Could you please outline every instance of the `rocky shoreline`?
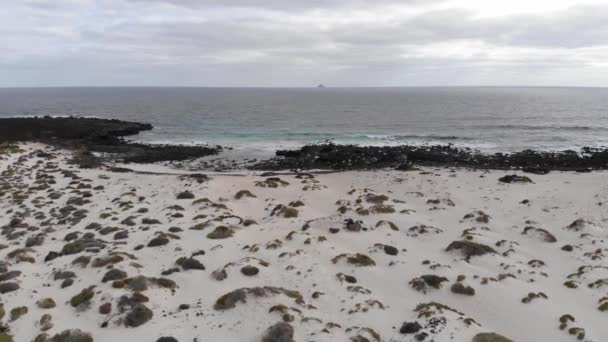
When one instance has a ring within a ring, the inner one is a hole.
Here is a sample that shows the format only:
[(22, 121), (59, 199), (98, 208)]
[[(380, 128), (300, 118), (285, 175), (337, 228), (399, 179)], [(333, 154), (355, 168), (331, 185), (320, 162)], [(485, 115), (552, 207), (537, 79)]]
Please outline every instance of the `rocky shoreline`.
[[(152, 124), (132, 122), (113, 119), (108, 119), (73, 117), (34, 117), (30, 118), (0, 118), (0, 143), (29, 142), (40, 142), (76, 151), (73, 162), (84, 168), (98, 167), (103, 161), (118, 161), (126, 163), (151, 163), (167, 161), (180, 161), (217, 154), (223, 149), (219, 146), (157, 145), (137, 143), (128, 141), (123, 138), (153, 129)], [(90, 152), (103, 153), (103, 158), (94, 155)]]
[(307, 145), (298, 150), (281, 150), (276, 152), (276, 157), (268, 160), (258, 162), (249, 168), (260, 170), (282, 170), (295, 169), (304, 170), (309, 169), (354, 170), (388, 168), (396, 168), (404, 171), (413, 170), (418, 166), (433, 166), (466, 167), (478, 169), (515, 170), (539, 174), (545, 174), (552, 170), (586, 172), (593, 170), (601, 170), (608, 169), (608, 150), (600, 149), (584, 148), (580, 153), (574, 151), (548, 152), (528, 150), (509, 154), (498, 153), (494, 154), (486, 154), (470, 149), (463, 149), (452, 146), (386, 146), (382, 147), (346, 145), (324, 144), (320, 145)]
[[(545, 174), (551, 171), (568, 171), (585, 172), (608, 169), (608, 150), (587, 147), (578, 152), (570, 150), (554, 152), (527, 150), (507, 154), (503, 153), (489, 154), (467, 148), (459, 148), (449, 145), (415, 146), (410, 145), (392, 146), (363, 146), (326, 143), (304, 146), (296, 150), (279, 150), (273, 158), (245, 163), (222, 161), (198, 166), (202, 169), (209, 168), (224, 171), (240, 169), (275, 171), (298, 170), (331, 170), (335, 171), (368, 170), (394, 168), (405, 171), (415, 170), (417, 166), (432, 166), (465, 167), (476, 169), (517, 170), (538, 174)], [(38, 117), (34, 118), (12, 118), (0, 119), (0, 143), (36, 141), (77, 151), (74, 155), (73, 162), (84, 168), (98, 167), (103, 161), (129, 163), (179, 162), (219, 154), (224, 148), (217, 146), (153, 145), (126, 141), (124, 137), (153, 129), (152, 125), (111, 119), (67, 117), (61, 118)]]

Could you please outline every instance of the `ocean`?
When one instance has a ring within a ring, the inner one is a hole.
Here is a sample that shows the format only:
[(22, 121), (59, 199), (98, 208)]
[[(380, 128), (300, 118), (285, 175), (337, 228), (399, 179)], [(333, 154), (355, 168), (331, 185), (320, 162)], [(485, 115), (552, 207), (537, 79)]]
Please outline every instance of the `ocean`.
[(551, 150), (579, 149), (584, 146), (608, 147), (608, 88), (480, 87), (359, 88), (309, 88), (39, 88), (0, 88), (0, 117), (27, 116), (91, 116), (151, 123), (156, 128), (129, 139), (153, 143), (213, 144), (232, 147), (240, 154), (256, 157), (272, 154), (275, 149), (296, 147), (304, 144), (331, 141), (337, 143), (366, 145), (447, 144), (478, 149), (485, 152), (508, 152), (526, 149)]

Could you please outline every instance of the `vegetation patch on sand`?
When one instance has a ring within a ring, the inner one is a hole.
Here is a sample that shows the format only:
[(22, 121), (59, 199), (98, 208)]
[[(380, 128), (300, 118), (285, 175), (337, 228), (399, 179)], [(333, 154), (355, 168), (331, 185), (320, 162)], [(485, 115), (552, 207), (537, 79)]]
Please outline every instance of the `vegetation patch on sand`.
[(471, 257), (476, 256), (482, 256), (486, 254), (494, 254), (497, 252), (491, 247), (483, 244), (465, 240), (461, 240), (459, 241), (454, 241), (447, 246), (446, 251), (450, 251), (454, 250), (460, 252), (464, 256), (466, 260), (470, 260)]

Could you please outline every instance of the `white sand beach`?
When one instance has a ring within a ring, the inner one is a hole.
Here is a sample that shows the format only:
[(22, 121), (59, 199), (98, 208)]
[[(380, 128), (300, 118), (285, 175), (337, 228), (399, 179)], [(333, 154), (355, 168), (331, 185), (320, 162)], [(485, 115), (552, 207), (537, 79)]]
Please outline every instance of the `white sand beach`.
[[(2, 328), (17, 341), (45, 341), (68, 329), (81, 329), (78, 341), (156, 341), (162, 337), (174, 337), (165, 341), (371, 341), (608, 341), (608, 262), (608, 172), (528, 174), (533, 183), (501, 183), (498, 179), (515, 172), (426, 167), (418, 171), (366, 171), (272, 176), (238, 175), (185, 176), (111, 172), (103, 169), (80, 169), (67, 163), (69, 152), (30, 142), (0, 155), (0, 301), (3, 306)], [(272, 326), (283, 339), (268, 337), (268, 328)]]

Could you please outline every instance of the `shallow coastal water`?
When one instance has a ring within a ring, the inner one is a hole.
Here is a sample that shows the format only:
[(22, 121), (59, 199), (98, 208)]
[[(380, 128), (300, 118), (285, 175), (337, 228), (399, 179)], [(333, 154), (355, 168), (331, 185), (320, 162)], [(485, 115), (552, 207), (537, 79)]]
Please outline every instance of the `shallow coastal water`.
[(493, 152), (506, 152), (527, 149), (552, 150), (575, 149), (585, 146), (608, 146), (608, 88), (579, 88), (455, 87), (439, 88), (335, 88), (313, 89), (161, 88), (70, 88), (0, 89), (0, 117), (19, 116), (66, 115), (94, 116), (152, 123), (156, 129), (141, 134), (133, 139), (147, 142), (180, 143), (208, 143), (235, 147), (234, 156), (264, 157), (277, 149), (331, 140), (337, 143), (350, 143), (366, 145), (431, 144), (451, 144)]

